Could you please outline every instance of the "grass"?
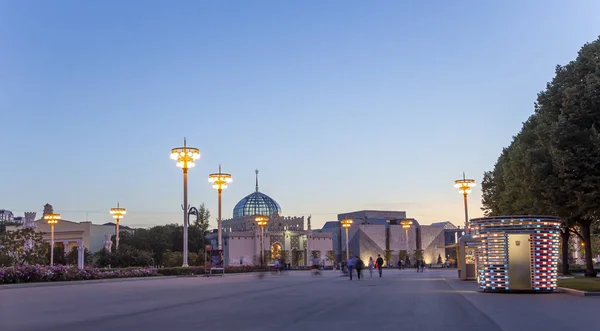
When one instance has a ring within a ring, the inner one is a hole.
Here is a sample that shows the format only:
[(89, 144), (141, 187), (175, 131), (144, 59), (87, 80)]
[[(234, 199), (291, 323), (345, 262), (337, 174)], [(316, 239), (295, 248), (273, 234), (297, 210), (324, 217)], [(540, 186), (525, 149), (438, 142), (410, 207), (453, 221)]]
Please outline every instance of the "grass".
[(597, 278), (589, 278), (577, 276), (569, 279), (558, 279), (558, 286), (560, 287), (567, 288), (584, 291), (593, 292), (600, 292), (600, 278), (596, 277)]

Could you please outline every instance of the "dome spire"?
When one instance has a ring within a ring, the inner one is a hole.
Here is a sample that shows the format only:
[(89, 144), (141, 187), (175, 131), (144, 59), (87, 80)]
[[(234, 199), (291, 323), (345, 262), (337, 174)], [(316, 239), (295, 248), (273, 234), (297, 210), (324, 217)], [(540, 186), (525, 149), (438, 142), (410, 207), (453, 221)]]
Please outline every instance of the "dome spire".
[(255, 170), (256, 178), (256, 192), (260, 191), (259, 190), (258, 180), (258, 176), (259, 170), (257, 169)]

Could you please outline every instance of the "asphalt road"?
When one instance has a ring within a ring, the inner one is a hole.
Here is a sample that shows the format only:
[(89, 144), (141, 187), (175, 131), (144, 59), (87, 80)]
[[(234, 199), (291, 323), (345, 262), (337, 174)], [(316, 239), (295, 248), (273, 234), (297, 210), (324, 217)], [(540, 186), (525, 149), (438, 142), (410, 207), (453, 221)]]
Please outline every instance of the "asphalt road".
[[(5, 288), (0, 290), (0, 330), (43, 330), (47, 331), (82, 330), (161, 330), (321, 330), (356, 330), (366, 328), (373, 330), (510, 330), (534, 323), (537, 327), (544, 326), (526, 318), (527, 300), (555, 302), (559, 309), (566, 300), (583, 305), (589, 298), (570, 297), (565, 294), (532, 295), (486, 294), (475, 291), (475, 284), (455, 281), (456, 271), (428, 271), (418, 274), (412, 270), (385, 270), (383, 278), (376, 277), (350, 281), (334, 271), (327, 271), (321, 276), (314, 276), (307, 272), (292, 272), (285, 276), (268, 276), (261, 280), (254, 275), (231, 275), (209, 278), (196, 277), (109, 282), (23, 288)], [(503, 300), (505, 308), (499, 309), (494, 301)], [(587, 302), (597, 307), (600, 300)], [(565, 321), (566, 325), (575, 325), (570, 321)]]

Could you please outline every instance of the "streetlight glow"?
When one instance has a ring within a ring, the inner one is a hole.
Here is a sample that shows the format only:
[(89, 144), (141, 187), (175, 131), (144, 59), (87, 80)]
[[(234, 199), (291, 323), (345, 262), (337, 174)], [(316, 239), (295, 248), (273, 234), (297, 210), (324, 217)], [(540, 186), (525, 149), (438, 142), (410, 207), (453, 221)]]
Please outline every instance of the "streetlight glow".
[(45, 214), (43, 217), (51, 227), (51, 241), (50, 262), (50, 266), (53, 266), (54, 246), (55, 242), (54, 241), (54, 230), (55, 226), (61, 218), (61, 214)]
[(115, 251), (118, 250), (119, 242), (119, 233), (120, 221), (126, 213), (126, 209), (120, 207), (119, 203), (118, 203), (116, 208), (112, 208), (110, 209), (110, 213), (116, 221), (115, 238), (116, 240)]
[(463, 178), (455, 181), (454, 187), (458, 188), (458, 193), (463, 195), (464, 199), (465, 217), (465, 231), (469, 234), (469, 223), (468, 214), (467, 197), (471, 192), (472, 187), (476, 186), (475, 180), (471, 179), (467, 179), (463, 171)]
[(405, 219), (400, 222), (400, 225), (401, 223), (403, 229), (405, 229), (406, 237), (406, 247), (407, 257), (409, 253), (408, 232), (410, 228), (413, 223), (413, 221), (408, 219)]
[(188, 169), (195, 166), (195, 161), (200, 158), (200, 153), (197, 148), (187, 147), (186, 140), (184, 137), (184, 147), (172, 148), (170, 158), (177, 161), (176, 166), (183, 169), (184, 185), (184, 192), (183, 215), (184, 219), (183, 248), (183, 267), (188, 267), (188, 226), (189, 220), (188, 215), (187, 186), (187, 179)]
[(351, 219), (344, 219), (340, 221), (340, 222), (343, 228), (345, 228), (346, 238), (346, 253), (347, 261), (349, 258), (349, 245), (348, 230), (351, 226), (353, 222), (353, 220)]
[(265, 216), (260, 215), (255, 217), (255, 221), (257, 225), (261, 228), (260, 248), (261, 260), (261, 265), (264, 265), (264, 227), (268, 224), (269, 218)]
[(232, 182), (232, 178), (231, 174), (223, 173), (221, 171), (221, 165), (219, 165), (219, 173), (214, 173), (209, 175), (208, 181), (213, 184), (212, 187), (218, 191), (218, 249), (222, 251), (222, 225), (221, 208), (221, 204), (222, 190), (227, 188), (227, 184)]

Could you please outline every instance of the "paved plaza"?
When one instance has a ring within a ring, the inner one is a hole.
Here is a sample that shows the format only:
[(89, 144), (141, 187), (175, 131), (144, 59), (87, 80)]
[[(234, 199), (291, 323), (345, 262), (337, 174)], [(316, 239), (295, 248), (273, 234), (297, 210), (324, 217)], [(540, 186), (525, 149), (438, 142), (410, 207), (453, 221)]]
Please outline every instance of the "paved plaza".
[(350, 281), (335, 271), (326, 271), (323, 276), (313, 276), (309, 272), (295, 271), (283, 276), (268, 276), (260, 280), (254, 274), (232, 275), (211, 278), (191, 277), (113, 281), (94, 283), (87, 282), (31, 287), (0, 287), (0, 331), (32, 330), (60, 331), (69, 330), (143, 330), (147, 331), (184, 330), (344, 330), (517, 330), (536, 329), (555, 330), (570, 329), (576, 325), (578, 329), (594, 329), (598, 324), (594, 320), (600, 304), (600, 297), (578, 297), (565, 294), (489, 294), (477, 292), (475, 283), (457, 281), (455, 270), (428, 270), (424, 273), (417, 273), (413, 270), (385, 270), (383, 278), (374, 277)]

